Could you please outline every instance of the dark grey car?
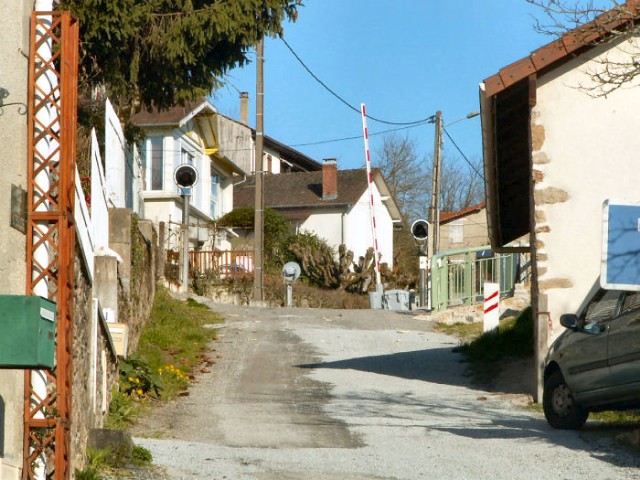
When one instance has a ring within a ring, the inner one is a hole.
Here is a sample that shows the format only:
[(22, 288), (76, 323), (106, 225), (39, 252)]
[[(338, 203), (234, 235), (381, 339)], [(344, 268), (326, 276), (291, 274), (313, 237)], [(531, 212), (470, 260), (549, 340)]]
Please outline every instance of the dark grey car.
[(608, 290), (599, 290), (579, 315), (567, 314), (561, 316), (560, 323), (568, 329), (552, 344), (545, 363), (543, 404), (545, 416), (552, 427), (566, 429), (580, 428), (586, 421), (590, 411), (615, 410), (640, 408), (640, 292), (632, 292)]

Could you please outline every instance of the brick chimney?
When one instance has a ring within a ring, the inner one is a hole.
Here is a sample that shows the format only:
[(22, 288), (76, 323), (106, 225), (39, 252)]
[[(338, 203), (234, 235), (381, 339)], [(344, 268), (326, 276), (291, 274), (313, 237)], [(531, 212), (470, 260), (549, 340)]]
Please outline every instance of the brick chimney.
[(332, 200), (337, 198), (338, 192), (337, 169), (337, 163), (335, 158), (323, 159), (322, 178), (322, 200)]
[(240, 122), (248, 126), (248, 102), (249, 96), (248, 92), (240, 92)]

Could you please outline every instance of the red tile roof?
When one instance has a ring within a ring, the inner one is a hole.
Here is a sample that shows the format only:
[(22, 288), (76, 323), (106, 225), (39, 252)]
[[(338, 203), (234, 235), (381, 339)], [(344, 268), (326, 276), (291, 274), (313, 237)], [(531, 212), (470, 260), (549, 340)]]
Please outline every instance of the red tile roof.
[(440, 212), (440, 223), (443, 224), (470, 214), (477, 213), (486, 207), (486, 202), (481, 202), (480, 204), (474, 205), (462, 210), (455, 212)]
[(484, 80), (487, 98), (495, 95), (521, 80), (556, 63), (561, 63), (571, 59), (578, 50), (589, 47), (609, 36), (613, 31), (624, 28), (627, 24), (631, 24), (640, 17), (640, 0), (628, 0), (625, 4), (602, 14), (591, 22), (567, 33), (560, 38), (532, 52), (527, 56), (503, 68), (499, 72)]

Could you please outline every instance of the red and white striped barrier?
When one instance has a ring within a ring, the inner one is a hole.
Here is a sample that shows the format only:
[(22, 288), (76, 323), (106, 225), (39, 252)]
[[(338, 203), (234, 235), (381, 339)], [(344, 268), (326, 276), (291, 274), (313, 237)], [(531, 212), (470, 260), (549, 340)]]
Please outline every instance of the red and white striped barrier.
[(486, 332), (498, 329), (499, 325), (499, 305), (500, 301), (499, 288), (499, 284), (495, 283), (484, 283), (484, 312), (483, 331)]
[(371, 170), (371, 163), (368, 136), (368, 131), (366, 119), (366, 108), (364, 102), (361, 106), (364, 144), (366, 161), (366, 166), (368, 181), (368, 188), (370, 199), (370, 205), (371, 225), (374, 250), (376, 278), (377, 287), (381, 285), (381, 281), (379, 257), (379, 252), (377, 236), (373, 193), (372, 184), (373, 180)]

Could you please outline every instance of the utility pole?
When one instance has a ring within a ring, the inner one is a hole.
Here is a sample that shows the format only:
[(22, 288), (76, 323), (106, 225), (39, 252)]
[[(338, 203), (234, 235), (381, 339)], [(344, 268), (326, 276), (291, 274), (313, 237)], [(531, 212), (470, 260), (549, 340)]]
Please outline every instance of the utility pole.
[(442, 111), (437, 111), (434, 118), (435, 128), (434, 150), (433, 159), (432, 192), (432, 198), (430, 212), (430, 222), (433, 227), (432, 240), (431, 259), (439, 250), (440, 211), (441, 168), (442, 125)]
[(181, 188), (181, 194), (183, 201), (182, 223), (181, 227), (182, 251), (182, 264), (181, 287), (180, 289), (181, 293), (188, 293), (189, 277), (189, 218), (191, 187)]
[(263, 67), (264, 59), (264, 41), (262, 37), (257, 44), (256, 101), (256, 131), (255, 164), (256, 185), (255, 190), (255, 209), (254, 232), (255, 237), (254, 254), (254, 299), (258, 302), (264, 301), (264, 281), (263, 268), (264, 262), (263, 258), (264, 244), (264, 214), (263, 169), (264, 131), (264, 87), (263, 83), (264, 77)]

